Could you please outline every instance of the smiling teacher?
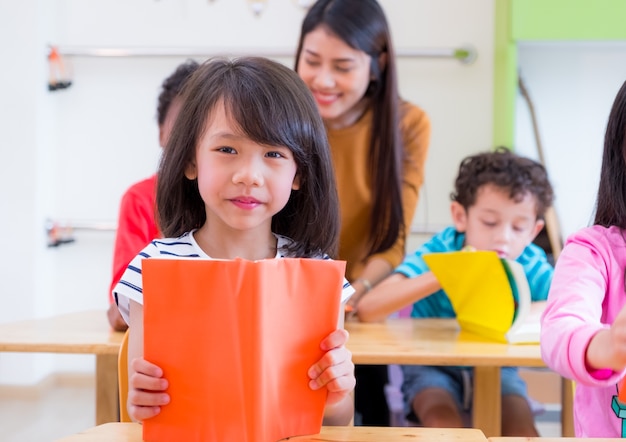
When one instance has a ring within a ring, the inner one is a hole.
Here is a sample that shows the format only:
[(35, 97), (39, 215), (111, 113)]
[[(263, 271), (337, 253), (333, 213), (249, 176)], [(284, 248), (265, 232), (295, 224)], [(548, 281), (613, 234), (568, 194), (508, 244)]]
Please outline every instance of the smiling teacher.
[[(359, 299), (393, 270), (403, 260), (407, 236), (417, 206), (419, 191), (424, 179), (424, 167), (430, 139), (430, 121), (424, 110), (399, 98), (396, 62), (390, 32), (384, 12), (376, 0), (318, 0), (309, 10), (303, 21), (296, 57), (296, 70), (313, 94), (327, 131), (335, 171), (341, 210), (341, 227), (338, 259), (347, 260), (346, 275), (356, 291), (349, 302), (357, 315)], [(387, 366), (358, 366), (355, 404), (363, 425), (389, 426), (389, 411), (385, 402), (384, 386), (387, 382)]]

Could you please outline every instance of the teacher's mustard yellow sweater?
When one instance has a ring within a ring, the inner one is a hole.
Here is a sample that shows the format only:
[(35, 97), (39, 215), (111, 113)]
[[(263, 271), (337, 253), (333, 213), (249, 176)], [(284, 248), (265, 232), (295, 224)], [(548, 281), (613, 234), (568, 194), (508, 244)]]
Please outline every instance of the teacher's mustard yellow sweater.
[(341, 210), (341, 224), (339, 258), (347, 261), (346, 278), (351, 281), (358, 277), (369, 259), (375, 256), (384, 259), (394, 268), (400, 264), (405, 254), (406, 234), (410, 229), (417, 204), (419, 191), (424, 179), (424, 166), (430, 140), (431, 125), (427, 114), (421, 109), (407, 102), (402, 102), (400, 115), (402, 140), (405, 152), (402, 195), (405, 224), (407, 228), (405, 234), (400, 236), (391, 248), (380, 254), (368, 256), (368, 240), (370, 228), (370, 215), (372, 204), (371, 176), (368, 163), (368, 155), (373, 111), (368, 111), (352, 126), (336, 130), (327, 129), (335, 171)]

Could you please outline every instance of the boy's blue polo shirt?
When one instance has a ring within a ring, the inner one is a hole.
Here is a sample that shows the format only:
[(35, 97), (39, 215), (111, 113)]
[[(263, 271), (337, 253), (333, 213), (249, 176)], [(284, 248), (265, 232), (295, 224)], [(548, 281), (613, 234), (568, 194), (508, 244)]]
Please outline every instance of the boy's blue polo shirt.
[[(428, 267), (422, 258), (424, 254), (441, 252), (460, 251), (463, 247), (465, 234), (457, 231), (452, 227), (448, 227), (435, 235), (412, 254), (408, 255), (402, 263), (395, 269), (396, 273), (404, 274), (409, 279), (430, 271)], [(554, 270), (552, 266), (548, 261), (545, 252), (535, 244), (530, 244), (516, 260), (522, 265), (527, 276), (533, 301), (546, 300)], [(455, 317), (455, 313), (449, 300), (443, 290), (439, 291), (413, 304), (411, 317)]]

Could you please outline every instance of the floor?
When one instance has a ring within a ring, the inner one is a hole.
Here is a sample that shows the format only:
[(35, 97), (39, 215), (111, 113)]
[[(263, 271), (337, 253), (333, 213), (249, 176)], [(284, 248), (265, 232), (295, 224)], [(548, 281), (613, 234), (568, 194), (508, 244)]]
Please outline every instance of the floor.
[(44, 382), (36, 387), (19, 388), (11, 387), (0, 387), (0, 423), (1, 433), (0, 440), (7, 442), (43, 442), (50, 441), (79, 432), (95, 425), (95, 383), (93, 377), (82, 375), (73, 377), (59, 378), (49, 382)]
[[(1, 434), (0, 439), (5, 442), (38, 442), (53, 441), (59, 438), (78, 432), (95, 425), (95, 406), (94, 381), (92, 377), (82, 375), (78, 378), (69, 376), (60, 378), (36, 389), (29, 389), (25, 391), (11, 387), (0, 387), (0, 422)], [(541, 436), (560, 436), (560, 415), (558, 409), (548, 407), (545, 412), (537, 416), (537, 426)]]

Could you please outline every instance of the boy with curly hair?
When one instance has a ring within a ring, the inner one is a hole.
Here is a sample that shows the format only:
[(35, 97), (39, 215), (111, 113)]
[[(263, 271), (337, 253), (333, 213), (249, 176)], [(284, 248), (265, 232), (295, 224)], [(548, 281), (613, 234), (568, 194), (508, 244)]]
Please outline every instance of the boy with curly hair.
[[(437, 280), (424, 262), (422, 256), (429, 253), (457, 251), (467, 247), (479, 250), (494, 250), (501, 257), (515, 260), (523, 266), (528, 279), (533, 301), (546, 300), (553, 273), (553, 269), (543, 249), (531, 243), (544, 226), (544, 213), (553, 202), (553, 190), (544, 167), (533, 160), (519, 156), (502, 147), (495, 150), (470, 156), (461, 162), (455, 184), (455, 192), (451, 194), (451, 212), (453, 225), (438, 233), (412, 254), (408, 255), (389, 277), (371, 290), (360, 302), (356, 313), (361, 321), (370, 322), (383, 320), (392, 313), (413, 303), (411, 316), (418, 318), (431, 317), (454, 318), (455, 314), (450, 302)], [(461, 427), (467, 422), (471, 408), (473, 372), (471, 367), (402, 366), (404, 379), (402, 387), (408, 419), (427, 427)], [(519, 377), (516, 367), (504, 367), (501, 372), (502, 410), (502, 435), (507, 436), (538, 436), (528, 399), (525, 382)]]

